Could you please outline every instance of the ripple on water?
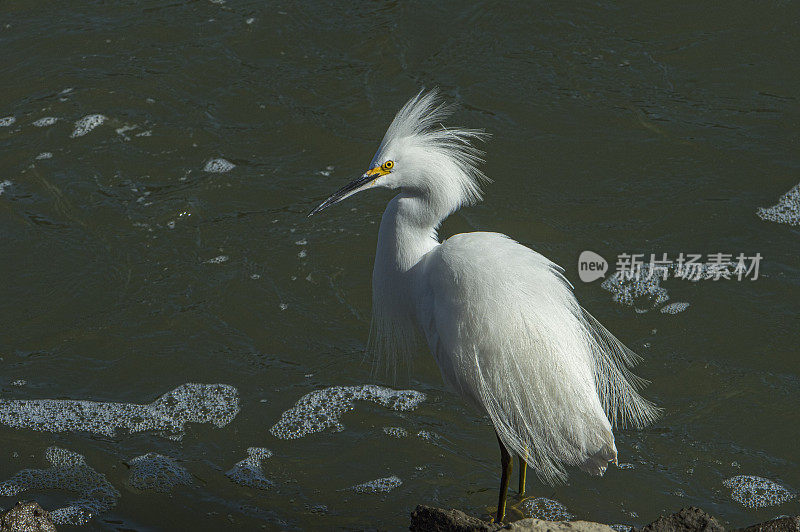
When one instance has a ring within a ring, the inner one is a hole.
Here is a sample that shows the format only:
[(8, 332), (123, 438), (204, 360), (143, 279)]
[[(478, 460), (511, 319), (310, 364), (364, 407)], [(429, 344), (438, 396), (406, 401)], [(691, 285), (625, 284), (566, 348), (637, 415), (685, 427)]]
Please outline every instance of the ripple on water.
[(359, 386), (336, 386), (314, 391), (304, 396), (291, 408), (283, 413), (278, 421), (270, 430), (273, 435), (282, 439), (294, 439), (332, 427), (340, 432), (344, 427), (339, 420), (342, 414), (353, 409), (355, 400), (370, 401), (398, 411), (413, 410), (426, 398), (425, 394), (414, 390), (395, 390), (375, 385), (361, 385)]
[(724, 486), (732, 490), (731, 497), (744, 506), (750, 508), (762, 508), (781, 504), (794, 497), (794, 493), (785, 487), (768, 479), (756, 476), (744, 475), (739, 475), (723, 481)]
[(144, 405), (125, 403), (99, 402), (79, 400), (43, 399), (35, 400), (10, 400), (0, 399), (0, 423), (11, 427), (50, 432), (63, 432), (82, 431), (114, 437), (120, 428), (132, 433), (147, 431), (163, 432), (169, 439), (182, 439), (185, 423), (211, 423), (220, 428), (230, 423), (239, 412), (239, 395), (235, 387), (222, 384), (205, 384), (187, 383), (165, 394), (152, 403)]
[(789, 191), (780, 197), (777, 204), (767, 208), (758, 208), (757, 215), (764, 220), (796, 226), (800, 224), (800, 184), (797, 184)]
[(542, 497), (538, 497), (525, 500), (522, 504), (522, 510), (526, 516), (549, 521), (567, 521), (575, 519), (575, 515), (570, 513), (564, 505), (558, 501)]
[(7, 180), (3, 180), (5, 181), (0, 182), (0, 195), (4, 194), (5, 189), (11, 186), (12, 186), (12, 182)]
[(248, 456), (235, 464), (232, 468), (225, 473), (229, 479), (239, 484), (249, 487), (260, 489), (267, 489), (273, 486), (273, 482), (267, 478), (263, 470), (262, 461), (270, 458), (273, 454), (271, 450), (265, 448), (251, 447), (247, 449)]
[(115, 506), (120, 494), (108, 481), (106, 477), (89, 466), (82, 455), (65, 449), (53, 446), (45, 450), (45, 459), (52, 465), (48, 469), (25, 469), (0, 484), (0, 496), (12, 497), (29, 490), (64, 490), (76, 493), (81, 497), (67, 506), (49, 511), (54, 523), (59, 524), (83, 525), (95, 516)]
[(107, 117), (101, 114), (91, 114), (83, 117), (75, 122), (74, 129), (70, 137), (75, 138), (84, 136), (107, 120)]
[(353, 486), (350, 489), (359, 493), (386, 493), (402, 485), (402, 480), (396, 476), (391, 476), (377, 479)]
[(224, 173), (229, 171), (235, 168), (235, 164), (232, 163), (223, 158), (218, 158), (209, 160), (205, 165), (204, 170), (205, 172), (214, 173)]
[(128, 464), (130, 470), (128, 483), (135, 488), (141, 490), (150, 490), (165, 493), (170, 492), (175, 486), (192, 484), (192, 475), (174, 459), (157, 453), (152, 452), (133, 458)]

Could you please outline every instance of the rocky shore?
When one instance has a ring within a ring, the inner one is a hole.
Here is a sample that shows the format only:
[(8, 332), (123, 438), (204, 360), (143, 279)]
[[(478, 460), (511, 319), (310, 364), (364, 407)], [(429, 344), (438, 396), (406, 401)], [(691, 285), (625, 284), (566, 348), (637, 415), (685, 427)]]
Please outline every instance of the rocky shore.
[[(505, 525), (488, 522), (454, 509), (447, 510), (423, 505), (419, 505), (411, 514), (411, 521), (409, 529), (413, 532), (494, 532), (498, 531), (525, 532), (627, 532), (604, 524), (586, 521), (547, 521), (534, 518), (527, 518)], [(662, 516), (640, 529), (631, 529), (630, 532), (727, 532), (720, 521), (703, 510), (695, 507), (687, 507), (673, 514)], [(44, 510), (35, 502), (19, 502), (16, 506), (0, 514), (0, 532), (55, 532), (56, 528), (50, 519), (48, 512)], [(729, 529), (733, 532), (800, 532), (800, 516), (788, 516), (738, 529)]]
[[(548, 521), (532, 518), (523, 519), (506, 525), (487, 522), (454, 509), (448, 510), (420, 505), (411, 514), (410, 531), (415, 532), (493, 532), (503, 530), (518, 532), (621, 532), (609, 525), (585, 521)], [(640, 529), (632, 529), (632, 532), (726, 532), (726, 528), (717, 519), (701, 509), (694, 507), (687, 507), (671, 515), (662, 516)], [(780, 518), (740, 529), (730, 529), (736, 532), (800, 532), (800, 516)]]

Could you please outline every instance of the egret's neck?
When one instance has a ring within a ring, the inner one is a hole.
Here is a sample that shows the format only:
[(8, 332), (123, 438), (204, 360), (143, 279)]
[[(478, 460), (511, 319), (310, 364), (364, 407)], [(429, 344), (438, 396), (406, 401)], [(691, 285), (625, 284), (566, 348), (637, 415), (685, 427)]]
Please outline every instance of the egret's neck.
[(405, 273), (412, 269), (426, 253), (439, 244), (436, 229), (444, 216), (431, 209), (430, 202), (422, 197), (403, 192), (390, 201), (382, 218), (379, 233), (374, 273), (378, 275), (379, 267), (382, 273), (396, 272)]
[(397, 362), (408, 358), (415, 351), (420, 331), (418, 312), (419, 290), (425, 290), (422, 275), (423, 257), (439, 244), (435, 229), (438, 222), (425, 212), (424, 200), (403, 192), (390, 201), (383, 215), (380, 227), (372, 280), (372, 319), (368, 349), (378, 362), (377, 368), (384, 367), (392, 376), (396, 376)]

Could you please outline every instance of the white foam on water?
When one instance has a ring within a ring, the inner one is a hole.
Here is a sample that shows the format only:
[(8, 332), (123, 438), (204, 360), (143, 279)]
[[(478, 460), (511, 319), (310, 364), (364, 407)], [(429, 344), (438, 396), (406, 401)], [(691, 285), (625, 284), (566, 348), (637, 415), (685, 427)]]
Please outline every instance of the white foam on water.
[(800, 184), (797, 184), (789, 191), (780, 197), (777, 204), (767, 208), (758, 208), (757, 215), (764, 220), (796, 226), (800, 225)]
[(9, 187), (13, 184), (11, 181), (5, 180), (1, 182), (0, 183), (0, 195), (4, 194), (5, 189)]
[(74, 129), (70, 137), (75, 138), (84, 136), (107, 120), (107, 117), (101, 114), (91, 114), (83, 117), (75, 122)]
[(661, 308), (659, 312), (666, 314), (677, 314), (687, 309), (691, 304), (687, 302), (674, 302), (669, 304), (668, 304)]
[(220, 264), (228, 261), (229, 257), (225, 255), (220, 255), (210, 259), (203, 261), (208, 264)]
[(262, 461), (272, 457), (273, 453), (270, 449), (255, 447), (249, 447), (247, 451), (248, 456), (242, 460), (238, 462), (229, 470), (224, 474), (232, 481), (245, 486), (260, 489), (268, 489), (275, 484), (265, 476), (262, 465)]
[(53, 125), (57, 122), (58, 118), (54, 117), (43, 117), (33, 122), (32, 125), (36, 127), (48, 127)]
[(756, 476), (746, 475), (739, 475), (726, 480), (722, 484), (733, 491), (731, 494), (732, 499), (749, 508), (762, 508), (781, 504), (793, 498), (795, 494), (787, 488), (768, 479)]
[(618, 532), (631, 532), (636, 528), (632, 526), (625, 524), (613, 524), (608, 526), (610, 526), (610, 527)]
[(45, 452), (45, 458), (52, 466), (46, 469), (25, 469), (0, 484), (0, 496), (12, 497), (31, 490), (64, 490), (76, 493), (81, 497), (67, 506), (50, 511), (50, 515), (54, 523), (62, 525), (83, 525), (96, 516), (114, 507), (121, 494), (108, 481), (104, 475), (95, 470), (87, 464), (83, 455), (62, 448), (51, 446)]
[(434, 442), (440, 439), (441, 437), (439, 434), (434, 432), (425, 430), (422, 430), (417, 433), (417, 437), (418, 437), (430, 442)]
[(362, 385), (358, 386), (336, 386), (314, 391), (301, 397), (295, 406), (284, 412), (278, 421), (270, 430), (273, 435), (282, 439), (295, 439), (332, 427), (339, 432), (345, 428), (339, 419), (344, 413), (354, 409), (354, 401), (359, 400), (372, 402), (394, 410), (402, 411), (413, 410), (426, 398), (425, 394), (414, 390), (396, 390), (375, 385)]
[(125, 125), (121, 127), (116, 129), (115, 131), (119, 136), (123, 137), (126, 141), (130, 141), (130, 137), (126, 134), (126, 132), (134, 130), (138, 128), (138, 126), (136, 125)]
[(679, 265), (675, 263), (654, 267), (652, 275), (650, 264), (645, 261), (637, 271), (616, 272), (601, 283), (602, 288), (612, 293), (612, 300), (625, 306), (633, 307), (637, 313), (645, 313), (666, 305), (666, 310), (662, 309), (664, 314), (674, 314), (685, 310), (690, 304), (686, 302), (677, 302), (667, 306), (670, 299), (669, 293), (661, 284), (666, 271), (667, 279), (676, 279), (694, 282), (702, 280), (715, 280), (725, 278), (726, 274), (731, 279), (736, 279), (739, 274), (736, 273), (737, 264), (731, 261), (719, 263), (696, 263)]
[(383, 432), (388, 435), (397, 438), (403, 438), (408, 436), (407, 430), (401, 427), (383, 427)]
[(192, 484), (192, 475), (174, 459), (154, 452), (151, 452), (131, 459), (128, 465), (130, 469), (128, 483), (133, 487), (140, 490), (149, 490), (164, 493), (170, 492), (175, 486)]
[(550, 521), (569, 521), (574, 519), (575, 515), (569, 512), (563, 504), (557, 501), (543, 497), (538, 497), (525, 500), (522, 504), (522, 509), (526, 517), (530, 517)]
[(35, 157), (36, 160), (42, 160), (49, 159), (53, 157), (53, 154), (50, 152), (42, 152)]
[(377, 479), (353, 486), (348, 489), (361, 493), (386, 493), (402, 485), (402, 480), (396, 476), (386, 477)]
[(666, 289), (661, 286), (661, 278), (655, 271), (651, 276), (649, 264), (645, 263), (635, 275), (630, 276), (622, 275), (621, 272), (616, 272), (601, 283), (602, 288), (612, 293), (612, 300), (625, 306), (634, 307), (638, 310), (646, 312), (666, 303), (670, 298)]
[(12, 125), (16, 122), (16, 118), (13, 116), (7, 116), (9, 117), (0, 118), (0, 127), (8, 127)]
[(24, 387), (26, 384), (27, 386), (27, 381), (23, 379), (19, 379), (12, 382), (11, 385), (17, 387)]
[(223, 384), (206, 384), (186, 383), (165, 394), (152, 403), (143, 405), (138, 404), (55, 399), (17, 400), (0, 399), (0, 424), (15, 428), (49, 432), (88, 432), (113, 437), (121, 430), (133, 433), (148, 431), (160, 432), (169, 438), (178, 440), (182, 438), (186, 423), (210, 423), (218, 427), (223, 427), (232, 421), (239, 412), (239, 396), (236, 388)]
[(216, 173), (224, 173), (234, 169), (236, 165), (222, 158), (218, 158), (209, 160), (205, 165), (204, 170), (205, 172)]

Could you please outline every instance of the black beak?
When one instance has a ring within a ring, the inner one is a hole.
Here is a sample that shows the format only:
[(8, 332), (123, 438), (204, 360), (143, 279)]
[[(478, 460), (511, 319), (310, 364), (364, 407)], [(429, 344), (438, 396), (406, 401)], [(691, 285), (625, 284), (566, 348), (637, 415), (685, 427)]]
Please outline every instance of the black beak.
[(337, 191), (322, 203), (311, 211), (307, 216), (310, 217), (330, 206), (339, 202), (363, 189), (379, 176), (371, 174), (369, 172), (364, 174), (359, 178), (352, 181)]

